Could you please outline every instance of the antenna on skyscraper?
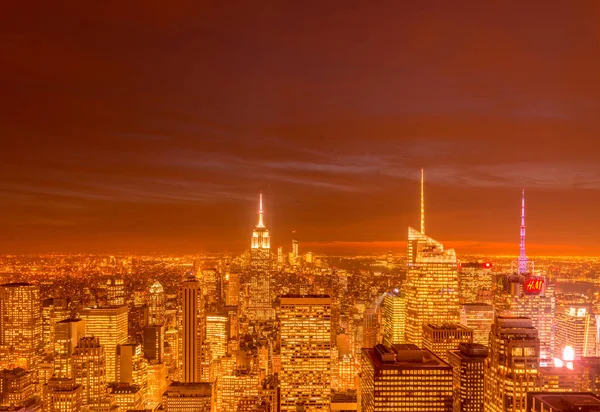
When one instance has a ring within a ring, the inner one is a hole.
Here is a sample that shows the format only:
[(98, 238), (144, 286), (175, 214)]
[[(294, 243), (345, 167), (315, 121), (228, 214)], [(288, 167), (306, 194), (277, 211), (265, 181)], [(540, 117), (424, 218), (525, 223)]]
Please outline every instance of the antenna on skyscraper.
[(421, 233), (424, 234), (425, 232), (425, 219), (424, 192), (424, 169), (421, 169), (421, 189), (420, 210), (420, 219), (421, 219), (420, 223)]
[(257, 227), (264, 227), (263, 218), (263, 208), (262, 195), (262, 191), (260, 191), (259, 200), (259, 221)]
[(519, 274), (527, 274), (527, 259), (525, 245), (526, 228), (525, 223), (525, 192), (522, 188), (522, 196), (521, 215), (520, 238), (520, 253), (518, 261), (519, 270)]

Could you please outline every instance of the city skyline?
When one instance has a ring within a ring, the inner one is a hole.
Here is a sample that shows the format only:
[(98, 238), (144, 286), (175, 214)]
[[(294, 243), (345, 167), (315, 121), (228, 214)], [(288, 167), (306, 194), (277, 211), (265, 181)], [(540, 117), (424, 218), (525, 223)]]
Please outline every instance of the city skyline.
[(296, 7), (284, 4), (256, 7), (242, 4), (234, 8), (188, 2), (167, 13), (155, 8), (121, 7), (116, 15), (109, 7), (86, 5), (58, 10), (43, 4), (33, 11), (17, 3), (8, 5), (0, 32), (6, 40), (0, 46), (6, 83), (0, 131), (6, 138), (0, 172), (0, 250), (6, 253), (80, 252), (84, 253), (238, 251), (247, 248), (247, 233), (254, 223), (255, 194), (262, 190), (273, 245), (287, 247), (295, 228), (302, 248), (318, 253), (397, 252), (404, 250), (404, 227), (417, 224), (417, 171), (423, 167), (427, 174), (428, 213), (432, 236), (461, 253), (519, 254), (515, 226), (520, 188), (528, 190), (530, 255), (598, 255), (600, 222), (595, 206), (600, 200), (600, 167), (595, 157), (600, 147), (596, 72), (600, 70), (596, 2), (483, 5), (477, 2), (415, 4), (396, 2), (374, 6), (357, 3)]

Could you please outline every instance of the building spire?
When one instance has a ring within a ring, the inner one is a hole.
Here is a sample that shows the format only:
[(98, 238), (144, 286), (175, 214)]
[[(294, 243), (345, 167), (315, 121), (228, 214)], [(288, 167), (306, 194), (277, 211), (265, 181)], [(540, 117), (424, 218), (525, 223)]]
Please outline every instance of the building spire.
[(421, 169), (421, 188), (420, 209), (420, 229), (422, 234), (425, 234), (425, 219), (424, 190), (424, 169)]
[(523, 188), (522, 191), (521, 217), (520, 236), (520, 253), (518, 261), (519, 269), (519, 274), (527, 274), (527, 259), (525, 245), (526, 228), (525, 221), (525, 192)]
[(261, 227), (260, 228), (264, 227), (263, 216), (263, 210), (262, 195), (262, 191), (260, 191), (259, 200), (259, 221), (257, 227)]

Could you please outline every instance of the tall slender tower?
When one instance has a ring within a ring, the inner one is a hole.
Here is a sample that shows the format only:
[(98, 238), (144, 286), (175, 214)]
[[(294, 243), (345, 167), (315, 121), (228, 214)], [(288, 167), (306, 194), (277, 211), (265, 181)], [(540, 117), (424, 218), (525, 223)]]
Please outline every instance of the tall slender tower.
[(520, 237), (520, 253), (518, 261), (518, 273), (522, 275), (526, 274), (528, 270), (528, 261), (526, 256), (525, 243), (526, 228), (525, 223), (525, 192), (522, 188), (521, 216)]
[(191, 272), (180, 288), (181, 313), (180, 320), (180, 355), (181, 381), (191, 383), (196, 382), (200, 382), (201, 374), (201, 369), (200, 360), (202, 340), (202, 328), (200, 324), (201, 320), (201, 307), (201, 294), (200, 292), (201, 284)]
[(443, 244), (429, 237), (424, 234), (425, 225), (424, 215), (423, 170), (421, 176), (421, 232), (409, 226), (408, 235), (406, 297), (406, 342), (421, 346), (422, 340), (422, 328), (424, 323), (459, 323), (458, 277), (456, 255), (454, 249), (444, 249)]
[(264, 269), (268, 269), (270, 265), (270, 240), (268, 228), (264, 225), (263, 216), (263, 210), (262, 191), (259, 196), (259, 220), (253, 231), (251, 243), (251, 265), (256, 268)]
[(420, 206), (420, 221), (421, 233), (425, 235), (425, 215), (424, 194), (424, 169), (421, 169), (421, 196), (420, 201), (421, 199)]

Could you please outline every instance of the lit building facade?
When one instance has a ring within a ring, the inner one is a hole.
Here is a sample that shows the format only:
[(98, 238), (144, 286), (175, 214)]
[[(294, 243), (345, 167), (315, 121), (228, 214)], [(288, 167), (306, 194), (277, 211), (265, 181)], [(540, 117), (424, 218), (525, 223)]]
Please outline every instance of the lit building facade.
[(147, 369), (148, 373), (147, 377), (148, 387), (148, 394), (147, 398), (146, 409), (154, 410), (162, 401), (162, 396), (168, 386), (169, 381), (168, 378), (168, 371), (166, 365), (163, 363), (159, 363), (155, 361), (150, 361)]
[(492, 305), (483, 303), (469, 303), (461, 305), (460, 311), (460, 323), (473, 331), (473, 342), (487, 346), (489, 345), (489, 335), (494, 319), (494, 308)]
[(13, 369), (5, 369), (0, 371), (0, 405), (14, 406), (23, 405), (33, 398), (35, 392), (33, 372), (24, 370), (23, 368), (17, 368)]
[(162, 408), (167, 412), (211, 412), (211, 401), (212, 391), (210, 383), (192, 383), (172, 382), (162, 396)]
[(240, 275), (237, 273), (228, 273), (226, 277), (226, 306), (237, 306), (239, 301), (240, 283)]
[(43, 300), (42, 309), (42, 335), (43, 347), (47, 354), (51, 354), (54, 349), (54, 336), (56, 323), (61, 321), (70, 317), (70, 312), (67, 301), (66, 299), (51, 298)]
[(114, 307), (86, 308), (81, 311), (80, 317), (85, 323), (85, 332), (86, 336), (91, 336), (98, 337), (100, 344), (104, 347), (106, 363), (106, 377), (108, 382), (113, 382), (117, 380), (116, 373), (116, 357), (117, 345), (124, 344), (128, 341), (128, 306), (117, 306)]
[(180, 379), (185, 383), (201, 382), (202, 371), (201, 358), (202, 343), (204, 338), (203, 327), (204, 310), (202, 297), (200, 292), (201, 286), (200, 282), (191, 274), (183, 282), (180, 288), (181, 311), (179, 332), (180, 334)]
[(85, 332), (85, 325), (83, 320), (79, 319), (66, 319), (57, 323), (55, 327), (54, 358), (54, 375), (58, 378), (73, 378), (72, 361), (72, 356), (80, 338), (84, 336)]
[(259, 321), (266, 321), (274, 318), (274, 311), (272, 306), (271, 295), (270, 274), (271, 262), (270, 241), (269, 232), (263, 221), (262, 192), (260, 195), (259, 220), (253, 231), (251, 242), (250, 256), (251, 274), (249, 288), (249, 299), (247, 311), (249, 319)]
[(481, 297), (485, 291), (491, 291), (492, 287), (492, 264), (489, 262), (467, 262), (458, 264), (459, 292), (459, 304), (474, 303), (481, 303)]
[(442, 324), (440, 325), (428, 323), (423, 326), (423, 349), (428, 349), (446, 362), (448, 361), (448, 351), (458, 349), (461, 343), (469, 344), (473, 343), (473, 330), (459, 324)]
[(406, 298), (405, 294), (399, 291), (394, 291), (386, 294), (383, 301), (383, 344), (389, 347), (394, 344), (398, 344), (405, 343), (405, 334)]
[(206, 342), (209, 346), (212, 360), (216, 360), (225, 355), (227, 351), (227, 332), (228, 320), (227, 316), (221, 315), (206, 315)]
[(123, 279), (117, 279), (113, 278), (108, 280), (106, 285), (107, 293), (107, 306), (120, 306), (125, 305), (125, 284)]
[(36, 372), (37, 364), (41, 360), (42, 346), (42, 326), (40, 292), (38, 286), (27, 283), (11, 283), (0, 286), (0, 311), (1, 317), (0, 344), (9, 350), (8, 356), (4, 355), (0, 362), (4, 368), (12, 368), (19, 367)]
[(149, 289), (149, 298), (148, 317), (148, 321), (149, 325), (165, 325), (165, 296), (164, 289), (161, 283), (156, 280)]
[(456, 254), (453, 249), (444, 250), (443, 245), (413, 228), (408, 229), (408, 252), (406, 294), (406, 342), (410, 342), (420, 346), (422, 342), (422, 328), (425, 323), (429, 322), (438, 324), (459, 322), (458, 280)]
[(237, 371), (231, 375), (224, 375), (218, 378), (217, 383), (217, 389), (216, 410), (226, 412), (237, 412), (240, 400), (245, 397), (258, 397), (260, 386), (260, 376), (255, 373), (250, 373), (247, 371)]
[(422, 350), (412, 344), (402, 344), (394, 345), (390, 348), (379, 344), (372, 348), (362, 348), (360, 393), (359, 397), (360, 411), (365, 412), (439, 411), (451, 412), (453, 407), (452, 402), (452, 368), (429, 350)]
[(555, 340), (555, 345), (554, 356), (560, 358), (568, 345), (574, 349), (575, 359), (580, 359), (583, 357), (589, 357), (597, 355), (596, 347), (597, 343), (597, 338), (596, 317), (591, 314), (588, 307), (562, 307), (556, 315)]
[(453, 369), (453, 386), (454, 412), (484, 412), (484, 371), (485, 361), (488, 356), (488, 350), (486, 346), (475, 343), (471, 344), (467, 343), (461, 343), (457, 350), (450, 351), (448, 355), (448, 362)]
[(98, 337), (81, 337), (79, 342), (72, 355), (73, 363), (73, 373), (76, 383), (82, 387), (82, 403), (84, 407), (95, 408), (99, 408), (103, 403), (107, 395), (106, 366), (106, 360), (104, 347), (100, 345), (100, 341)]
[(296, 412), (298, 406), (303, 405), (306, 410), (328, 410), (330, 397), (331, 380), (331, 297), (323, 295), (304, 296), (294, 295), (281, 297), (279, 314), (281, 339), (280, 403), (281, 412)]
[(526, 412), (526, 400), (527, 393), (539, 389), (539, 359), (540, 344), (537, 334), (537, 330), (533, 327), (531, 319), (526, 318), (497, 316), (490, 335), (490, 353), (486, 360), (484, 384), (485, 412)]
[(66, 378), (53, 378), (44, 386), (43, 395), (43, 412), (80, 412), (83, 406), (82, 402), (83, 396), (82, 387), (76, 383), (74, 379)]

